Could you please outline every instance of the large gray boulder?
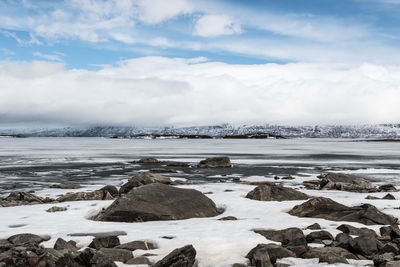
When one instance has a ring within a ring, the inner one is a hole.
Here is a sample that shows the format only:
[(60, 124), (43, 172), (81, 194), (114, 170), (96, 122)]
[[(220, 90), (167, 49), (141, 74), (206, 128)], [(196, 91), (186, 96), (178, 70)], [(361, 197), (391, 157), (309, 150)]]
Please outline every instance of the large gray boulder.
[(377, 192), (378, 190), (376, 186), (368, 181), (364, 179), (352, 175), (340, 173), (326, 173), (318, 176), (321, 180), (319, 186), (320, 189), (325, 190), (337, 190), (355, 192), (364, 192), (362, 193), (371, 192)]
[(232, 166), (230, 161), (229, 157), (211, 157), (213, 158), (208, 158), (199, 162), (198, 167), (203, 168), (228, 168)]
[(119, 191), (120, 194), (125, 194), (127, 193), (134, 188), (140, 186), (154, 183), (171, 184), (172, 182), (169, 178), (162, 175), (152, 173), (148, 172), (142, 172), (131, 178), (128, 182), (123, 185), (122, 186)]
[(102, 221), (137, 222), (147, 221), (168, 220), (176, 220), (192, 218), (207, 217), (217, 216), (219, 214), (214, 202), (199, 191), (192, 189), (186, 189), (176, 188), (171, 186), (157, 183), (137, 187), (133, 189), (126, 195), (117, 199), (106, 209), (96, 216), (95, 220)]
[(294, 189), (285, 187), (272, 183), (264, 184), (258, 186), (247, 194), (246, 198), (263, 201), (276, 201), (297, 200), (305, 200), (309, 198), (306, 194), (300, 192)]
[(289, 212), (292, 216), (305, 217), (321, 218), (334, 221), (345, 221), (356, 222), (368, 225), (374, 225), (378, 224), (383, 225), (394, 225), (397, 223), (397, 219), (391, 216), (381, 212), (374, 206), (368, 204), (364, 204), (360, 206), (349, 207), (336, 202), (328, 198), (318, 197), (296, 206), (291, 210)]
[(311, 247), (307, 252), (302, 255), (302, 258), (318, 258), (320, 263), (321, 262), (326, 262), (330, 264), (340, 263), (344, 263), (346, 264), (348, 263), (347, 259), (357, 259), (357, 257), (353, 254), (348, 251), (347, 250), (340, 247)]
[(302, 230), (298, 228), (292, 227), (293, 228), (289, 228), (281, 230), (254, 230), (254, 233), (255, 232), (262, 235), (269, 240), (275, 241), (277, 242), (281, 242), (283, 247), (292, 246), (301, 246), (306, 247), (307, 245), (306, 239)]

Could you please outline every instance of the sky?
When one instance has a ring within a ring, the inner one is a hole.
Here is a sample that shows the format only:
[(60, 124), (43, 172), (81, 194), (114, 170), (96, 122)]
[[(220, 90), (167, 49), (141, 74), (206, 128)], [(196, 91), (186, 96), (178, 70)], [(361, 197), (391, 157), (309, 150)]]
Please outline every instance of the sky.
[(25, 0), (0, 0), (0, 126), (86, 125), (173, 126), (211, 125), (224, 123), (241, 124), (270, 124), (293, 125), (400, 123), (400, 0), (230, 0), (67, 0), (63, 1)]

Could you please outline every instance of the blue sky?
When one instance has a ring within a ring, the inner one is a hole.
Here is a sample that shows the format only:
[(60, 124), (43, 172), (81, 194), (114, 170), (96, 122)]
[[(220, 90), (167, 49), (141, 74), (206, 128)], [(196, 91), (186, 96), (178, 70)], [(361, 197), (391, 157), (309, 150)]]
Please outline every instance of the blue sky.
[(206, 125), (222, 123), (243, 124), (351, 124), (400, 122), (400, 107), (395, 99), (400, 99), (400, 0), (276, 0), (272, 1), (250, 0), (213, 0), (68, 0), (62, 1), (26, 0), (0, 0), (0, 125), (21, 124), (61, 124), (70, 125), (105, 124), (157, 126), (162, 125)]
[(96, 65), (116, 63), (121, 59), (149, 56), (182, 57), (189, 58), (202, 56), (214, 61), (244, 64), (268, 62), (312, 62), (319, 61), (395, 63), (400, 59), (392, 54), (399, 52), (398, 44), (400, 35), (400, 0), (317, 0), (297, 1), (289, 0), (263, 1), (259, 0), (245, 1), (201, 1), (180, 0), (164, 1), (158, 0), (106, 1), (82, 0), (60, 1), (26, 0), (22, 1), (2, 0), (0, 4), (0, 59), (5, 60), (44, 60), (65, 62), (68, 68), (82, 68), (93, 69)]

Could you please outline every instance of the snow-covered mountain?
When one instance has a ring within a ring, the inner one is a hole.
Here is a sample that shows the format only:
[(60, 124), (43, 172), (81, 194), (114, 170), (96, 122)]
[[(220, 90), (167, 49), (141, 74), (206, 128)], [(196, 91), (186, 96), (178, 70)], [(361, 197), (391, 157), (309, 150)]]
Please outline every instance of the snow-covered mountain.
[(117, 136), (119, 137), (145, 135), (151, 134), (158, 135), (207, 135), (213, 137), (221, 137), (229, 135), (260, 134), (267, 134), (286, 137), (287, 138), (388, 138), (400, 138), (400, 124), (361, 125), (345, 126), (332, 125), (310, 126), (292, 126), (270, 125), (250, 125), (234, 126), (227, 124), (212, 126), (186, 127), (177, 128), (173, 127), (152, 128), (148, 128), (125, 126), (106, 126), (84, 127), (77, 128), (73, 127), (41, 129), (14, 129), (0, 130), (0, 135), (10, 135), (26, 137), (110, 137)]

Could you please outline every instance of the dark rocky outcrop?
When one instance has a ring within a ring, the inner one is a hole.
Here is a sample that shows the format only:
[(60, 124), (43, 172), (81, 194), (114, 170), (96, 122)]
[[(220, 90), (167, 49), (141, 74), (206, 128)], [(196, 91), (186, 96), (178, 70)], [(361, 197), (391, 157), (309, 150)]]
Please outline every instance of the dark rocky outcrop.
[(214, 202), (198, 191), (193, 189), (182, 189), (158, 183), (154, 183), (138, 187), (133, 189), (126, 195), (115, 200), (110, 206), (95, 217), (95, 220), (102, 221), (137, 222), (145, 221), (166, 220), (174, 220), (204, 217), (212, 217), (218, 215), (218, 212)]
[(58, 184), (54, 184), (50, 186), (50, 188), (65, 189), (78, 189), (82, 187), (78, 184), (68, 183), (60, 183)]
[(314, 224), (307, 226), (306, 229), (314, 230), (318, 230), (322, 228), (321, 227), (318, 223), (314, 223)]
[(318, 176), (321, 180), (319, 186), (320, 189), (325, 190), (337, 190), (355, 192), (374, 192), (378, 191), (375, 185), (371, 183), (366, 180), (353, 175), (346, 174), (340, 173), (326, 173)]
[(225, 216), (227, 217), (223, 217), (217, 220), (223, 221), (234, 220), (238, 220), (236, 217), (232, 216)]
[(189, 163), (185, 162), (171, 162), (167, 164), (167, 166), (174, 167), (188, 167), (190, 166)]
[(208, 158), (199, 162), (198, 167), (203, 168), (227, 168), (232, 167), (229, 157), (211, 157), (213, 158)]
[(27, 233), (23, 233), (21, 234), (17, 234), (12, 236), (8, 238), (8, 241), (15, 245), (34, 244), (38, 244), (44, 241), (46, 241), (50, 239), (50, 237), (46, 236), (40, 236), (33, 234)]
[(191, 267), (195, 264), (196, 251), (192, 245), (186, 245), (186, 246), (174, 250), (162, 259), (153, 265), (153, 267), (163, 267), (167, 266), (176, 267)]
[(296, 255), (291, 251), (285, 248), (275, 244), (259, 244), (254, 248), (247, 254), (246, 258), (248, 258), (253, 267), (254, 266), (274, 266), (277, 260), (282, 258), (289, 257), (296, 257)]
[(152, 168), (151, 167), (150, 172), (157, 173), (176, 173), (178, 172), (174, 169), (171, 169), (159, 167), (160, 168)]
[(306, 194), (300, 192), (294, 189), (285, 187), (272, 183), (265, 184), (267, 183), (258, 186), (247, 194), (246, 197), (247, 198), (255, 200), (268, 201), (276, 201), (297, 200), (305, 200), (309, 198)]
[(117, 248), (101, 248), (97, 251), (101, 254), (107, 257), (113, 261), (117, 261), (124, 262), (124, 263), (128, 261), (133, 258), (133, 255), (131, 251), (123, 249)]
[(347, 259), (357, 259), (357, 257), (345, 249), (338, 247), (330, 247), (314, 248), (309, 248), (307, 252), (302, 255), (302, 258), (318, 258), (320, 262), (326, 262), (330, 264), (341, 263), (348, 263)]
[(323, 240), (332, 240), (334, 239), (332, 235), (328, 232), (323, 230), (322, 231), (318, 231), (312, 232), (306, 236), (306, 241), (309, 243), (322, 243)]
[(155, 245), (149, 242), (145, 241), (133, 241), (126, 243), (116, 246), (116, 248), (126, 249), (127, 250), (133, 251), (138, 249), (143, 250), (150, 250), (155, 249)]
[(71, 251), (76, 251), (79, 249), (76, 246), (76, 242), (72, 241), (73, 240), (69, 241), (68, 242), (61, 238), (58, 238), (55, 243), (54, 248), (54, 249), (59, 250), (63, 250)]
[(58, 202), (75, 201), (92, 200), (110, 200), (115, 199), (108, 192), (100, 190), (95, 190), (97, 191), (89, 192), (82, 192), (72, 193), (68, 193), (58, 198), (57, 199)]
[(99, 191), (103, 192), (104, 197), (108, 193), (113, 197), (115, 198), (116, 197), (119, 195), (119, 189), (118, 191), (117, 187), (111, 185), (107, 185), (98, 190)]
[(67, 209), (67, 207), (62, 207), (54, 206), (46, 210), (46, 212), (57, 212), (66, 211)]
[(296, 206), (288, 213), (294, 216), (321, 218), (336, 221), (347, 221), (356, 222), (368, 225), (380, 224), (385, 225), (395, 225), (397, 221), (394, 217), (381, 212), (375, 207), (368, 204), (364, 204), (360, 206), (350, 207), (340, 204), (328, 198), (318, 197)]
[(149, 164), (154, 163), (161, 163), (163, 162), (155, 158), (149, 157), (145, 157), (138, 160), (132, 162), (135, 163), (147, 164), (151, 163)]
[(290, 246), (302, 246), (306, 247), (307, 243), (304, 235), (302, 230), (298, 228), (286, 228), (288, 229), (278, 230), (254, 230), (254, 233), (255, 232), (262, 235), (266, 238), (273, 241), (280, 242), (281, 242), (283, 247)]
[(120, 194), (125, 194), (127, 193), (134, 188), (137, 187), (144, 185), (155, 183), (170, 184), (172, 184), (172, 181), (167, 177), (161, 175), (155, 174), (148, 172), (142, 172), (131, 178), (128, 182), (121, 186), (120, 190), (119, 191)]
[(342, 224), (336, 228), (344, 233), (349, 235), (360, 236), (371, 236), (375, 238), (377, 237), (377, 235), (375, 231), (371, 229), (362, 227), (363, 228), (358, 228), (351, 225), (346, 224)]
[(379, 188), (378, 188), (380, 192), (397, 192), (400, 190), (397, 190), (395, 186), (391, 184), (386, 184), (379, 186)]

